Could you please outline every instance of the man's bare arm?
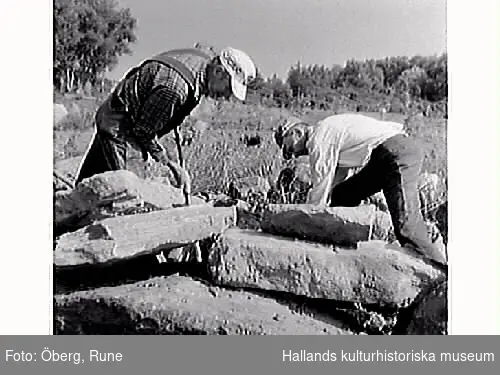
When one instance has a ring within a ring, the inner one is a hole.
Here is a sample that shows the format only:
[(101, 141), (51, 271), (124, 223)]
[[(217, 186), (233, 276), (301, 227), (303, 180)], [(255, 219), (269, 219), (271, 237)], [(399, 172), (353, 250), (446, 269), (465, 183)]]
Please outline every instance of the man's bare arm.
[(154, 160), (169, 168), (173, 174), (174, 178), (177, 182), (178, 186), (184, 190), (184, 192), (190, 194), (191, 192), (191, 184), (190, 177), (186, 170), (181, 166), (179, 164), (168, 158), (165, 151), (152, 155)]

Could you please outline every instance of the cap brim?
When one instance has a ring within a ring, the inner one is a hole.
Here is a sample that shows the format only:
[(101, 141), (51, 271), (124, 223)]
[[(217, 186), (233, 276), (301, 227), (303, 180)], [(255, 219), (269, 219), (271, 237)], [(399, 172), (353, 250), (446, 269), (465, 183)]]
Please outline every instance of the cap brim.
[(234, 77), (231, 77), (231, 81), (232, 91), (235, 97), (240, 100), (244, 101), (246, 97), (247, 87), (242, 83)]

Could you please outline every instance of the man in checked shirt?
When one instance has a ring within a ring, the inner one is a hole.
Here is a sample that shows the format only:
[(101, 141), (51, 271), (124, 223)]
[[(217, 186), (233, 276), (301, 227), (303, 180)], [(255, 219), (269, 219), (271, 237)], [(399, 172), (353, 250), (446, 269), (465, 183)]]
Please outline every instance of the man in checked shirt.
[(181, 125), (184, 120), (198, 104), (203, 96), (220, 97), (229, 98), (232, 94), (241, 101), (245, 100), (248, 82), (256, 77), (256, 68), (250, 57), (242, 51), (229, 47), (223, 49), (218, 53), (211, 49), (198, 47), (173, 50), (155, 56), (142, 62), (139, 66), (132, 68), (124, 77), (97, 111), (95, 118), (95, 132), (78, 172), (75, 184), (93, 175), (113, 170), (126, 169), (127, 151), (128, 145), (140, 151), (146, 162), (149, 157), (171, 169), (184, 191), (186, 197), (190, 195), (191, 184), (189, 175), (183, 167), (169, 159), (164, 148), (159, 142), (160, 138)]

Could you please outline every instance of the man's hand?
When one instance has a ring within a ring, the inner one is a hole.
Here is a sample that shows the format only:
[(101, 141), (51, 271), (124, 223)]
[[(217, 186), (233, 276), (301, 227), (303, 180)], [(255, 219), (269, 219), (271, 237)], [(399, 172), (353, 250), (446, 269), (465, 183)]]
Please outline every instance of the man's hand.
[(191, 179), (187, 170), (171, 160), (167, 156), (165, 151), (152, 155), (153, 159), (169, 168), (172, 172), (177, 183), (177, 187), (182, 189), (184, 194), (186, 206), (190, 204), (191, 186)]
[(185, 205), (188, 206), (192, 203), (190, 198), (191, 194), (191, 179), (187, 171), (183, 168), (179, 166), (178, 165), (179, 173), (179, 177), (178, 179), (180, 187), (183, 191), (183, 193), (185, 201)]
[(186, 169), (182, 167), (178, 164), (174, 162), (169, 160), (165, 165), (170, 168), (177, 182), (177, 187), (183, 189), (183, 191), (191, 193), (191, 179)]

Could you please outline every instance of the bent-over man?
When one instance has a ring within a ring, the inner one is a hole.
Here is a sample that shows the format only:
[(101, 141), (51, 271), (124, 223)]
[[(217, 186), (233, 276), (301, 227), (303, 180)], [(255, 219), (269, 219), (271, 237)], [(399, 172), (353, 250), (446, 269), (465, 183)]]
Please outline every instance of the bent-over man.
[[(147, 59), (137, 66), (128, 71), (97, 111), (95, 118), (95, 132), (78, 172), (75, 184), (93, 175), (113, 170), (126, 169), (127, 147), (129, 145), (141, 152), (145, 162), (150, 157), (170, 168), (179, 181), (186, 197), (190, 194), (190, 177), (183, 167), (169, 159), (158, 139), (177, 128), (198, 104), (203, 96), (220, 97), (230, 97), (232, 93), (238, 100), (245, 100), (248, 82), (256, 76), (256, 68), (250, 57), (242, 51), (229, 47), (217, 52), (209, 48), (195, 47), (168, 51)], [(178, 143), (178, 153), (182, 152)]]
[(308, 194), (307, 203), (311, 204), (335, 206), (357, 206), (365, 199), (380, 191), (384, 194), (398, 241), (404, 247), (408, 247), (419, 253), (439, 266), (446, 265), (447, 261), (441, 251), (430, 239), (420, 209), (418, 182), (424, 156), (421, 148), (415, 140), (407, 136), (402, 124), (378, 120), (358, 114), (340, 114), (327, 117), (313, 126), (298, 118), (292, 117), (275, 131), (275, 140), (282, 150), (284, 159), (308, 155), (310, 160), (312, 187)]

